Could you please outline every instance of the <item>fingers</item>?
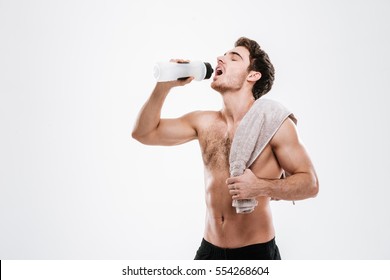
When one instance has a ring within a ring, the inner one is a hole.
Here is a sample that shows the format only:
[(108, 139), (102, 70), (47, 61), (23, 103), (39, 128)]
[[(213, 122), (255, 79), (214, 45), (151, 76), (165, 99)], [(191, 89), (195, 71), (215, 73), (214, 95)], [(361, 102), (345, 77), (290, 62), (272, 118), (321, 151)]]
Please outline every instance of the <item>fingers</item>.
[(226, 184), (229, 184), (227, 185), (232, 184), (233, 184), (237, 182), (238, 182), (238, 177), (231, 177), (226, 180)]
[(240, 196), (240, 186), (236, 183), (238, 182), (238, 178), (236, 177), (231, 177), (226, 180), (226, 184), (228, 185), (229, 193), (232, 197), (232, 199), (238, 199)]
[(240, 188), (241, 187), (237, 184), (229, 184), (228, 186), (229, 190), (239, 190)]
[[(174, 81), (163, 82), (161, 83), (165, 83), (171, 85), (172, 87), (183, 86), (191, 82), (192, 82), (193, 79), (194, 81), (194, 77), (182, 77), (184, 78), (180, 78)], [(191, 60), (183, 59), (170, 59), (170, 62), (177, 63), (189, 63), (190, 61)]]
[(189, 83), (194, 80), (194, 77), (189, 77), (185, 78), (179, 78), (178, 80), (180, 85), (185, 85)]
[(158, 82), (160, 84), (164, 84), (169, 87), (172, 88), (172, 87), (183, 86), (193, 81), (194, 79), (194, 77), (187, 77), (189, 78), (174, 80), (175, 81)]
[(181, 59), (170, 59), (170, 62), (183, 63), (189, 63), (190, 61), (191, 60)]
[(240, 196), (240, 187), (239, 185), (231, 184), (232, 185), (228, 185), (229, 191), (229, 193), (232, 197), (232, 199), (238, 199)]

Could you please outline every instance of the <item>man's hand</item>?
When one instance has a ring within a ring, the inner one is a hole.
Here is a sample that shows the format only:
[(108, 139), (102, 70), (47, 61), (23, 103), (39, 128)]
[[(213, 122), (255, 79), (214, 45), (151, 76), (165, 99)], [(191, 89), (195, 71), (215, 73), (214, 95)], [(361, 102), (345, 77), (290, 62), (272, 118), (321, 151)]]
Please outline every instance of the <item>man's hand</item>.
[[(227, 185), (228, 183), (229, 192), (233, 199), (247, 199), (254, 198), (258, 196), (266, 196), (266, 191), (267, 180), (263, 180), (257, 177), (250, 169), (246, 169), (243, 175), (235, 177), (231, 177), (226, 180)], [(266, 184), (262, 184), (263, 181)]]
[[(183, 86), (189, 83), (193, 80), (194, 80), (194, 77), (187, 77), (189, 78), (174, 80), (175, 81), (159, 82), (157, 84), (158, 86), (168, 90), (174, 87)], [(171, 59), (170, 62), (181, 63), (187, 63), (191, 62), (189, 60), (179, 59)]]

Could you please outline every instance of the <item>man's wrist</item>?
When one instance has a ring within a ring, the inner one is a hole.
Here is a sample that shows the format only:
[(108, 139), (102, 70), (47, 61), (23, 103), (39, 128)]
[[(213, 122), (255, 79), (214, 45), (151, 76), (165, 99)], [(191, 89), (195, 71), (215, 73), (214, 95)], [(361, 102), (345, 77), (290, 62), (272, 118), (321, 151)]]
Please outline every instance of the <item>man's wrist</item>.
[(262, 179), (258, 179), (259, 181), (258, 180), (259, 191), (259, 195), (257, 196), (272, 197), (273, 197), (274, 184), (274, 180)]
[(174, 87), (171, 83), (167, 82), (157, 82), (155, 88), (155, 90), (159, 92), (160, 93), (167, 93)]

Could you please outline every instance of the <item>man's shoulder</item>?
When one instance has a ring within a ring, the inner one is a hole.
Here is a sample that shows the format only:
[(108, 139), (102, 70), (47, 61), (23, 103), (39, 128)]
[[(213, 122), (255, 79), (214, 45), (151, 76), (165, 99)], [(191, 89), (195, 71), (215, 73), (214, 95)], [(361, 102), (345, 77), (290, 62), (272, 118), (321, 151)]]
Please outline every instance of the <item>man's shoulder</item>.
[(296, 125), (298, 121), (297, 119), (290, 109), (280, 102), (275, 100), (265, 98), (261, 98), (257, 100), (256, 100), (251, 110), (261, 112), (265, 115), (266, 115), (272, 119), (282, 120), (284, 121), (287, 117), (291, 119)]
[(195, 120), (202, 121), (206, 121), (215, 120), (222, 117), (220, 111), (207, 111), (197, 110), (199, 111), (194, 111), (190, 113), (187, 114), (187, 117)]
[(200, 111), (194, 111), (190, 113), (189, 112), (186, 116), (194, 126), (198, 129), (207, 129), (221, 122), (222, 120), (220, 111), (204, 111), (198, 110)]

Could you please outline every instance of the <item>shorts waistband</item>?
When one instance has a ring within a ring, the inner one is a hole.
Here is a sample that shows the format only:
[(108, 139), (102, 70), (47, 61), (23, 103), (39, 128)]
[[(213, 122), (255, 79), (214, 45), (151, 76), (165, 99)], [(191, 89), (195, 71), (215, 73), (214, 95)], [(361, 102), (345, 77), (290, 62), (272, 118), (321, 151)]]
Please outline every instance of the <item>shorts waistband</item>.
[(253, 249), (254, 249), (258, 250), (271, 248), (276, 246), (275, 239), (275, 237), (270, 240), (270, 241), (262, 243), (258, 243), (236, 248), (225, 248), (217, 246), (209, 242), (203, 238), (202, 241), (201, 246), (207, 247), (211, 251), (217, 254), (225, 254), (229, 253), (233, 254), (238, 253), (241, 251), (247, 251)]

